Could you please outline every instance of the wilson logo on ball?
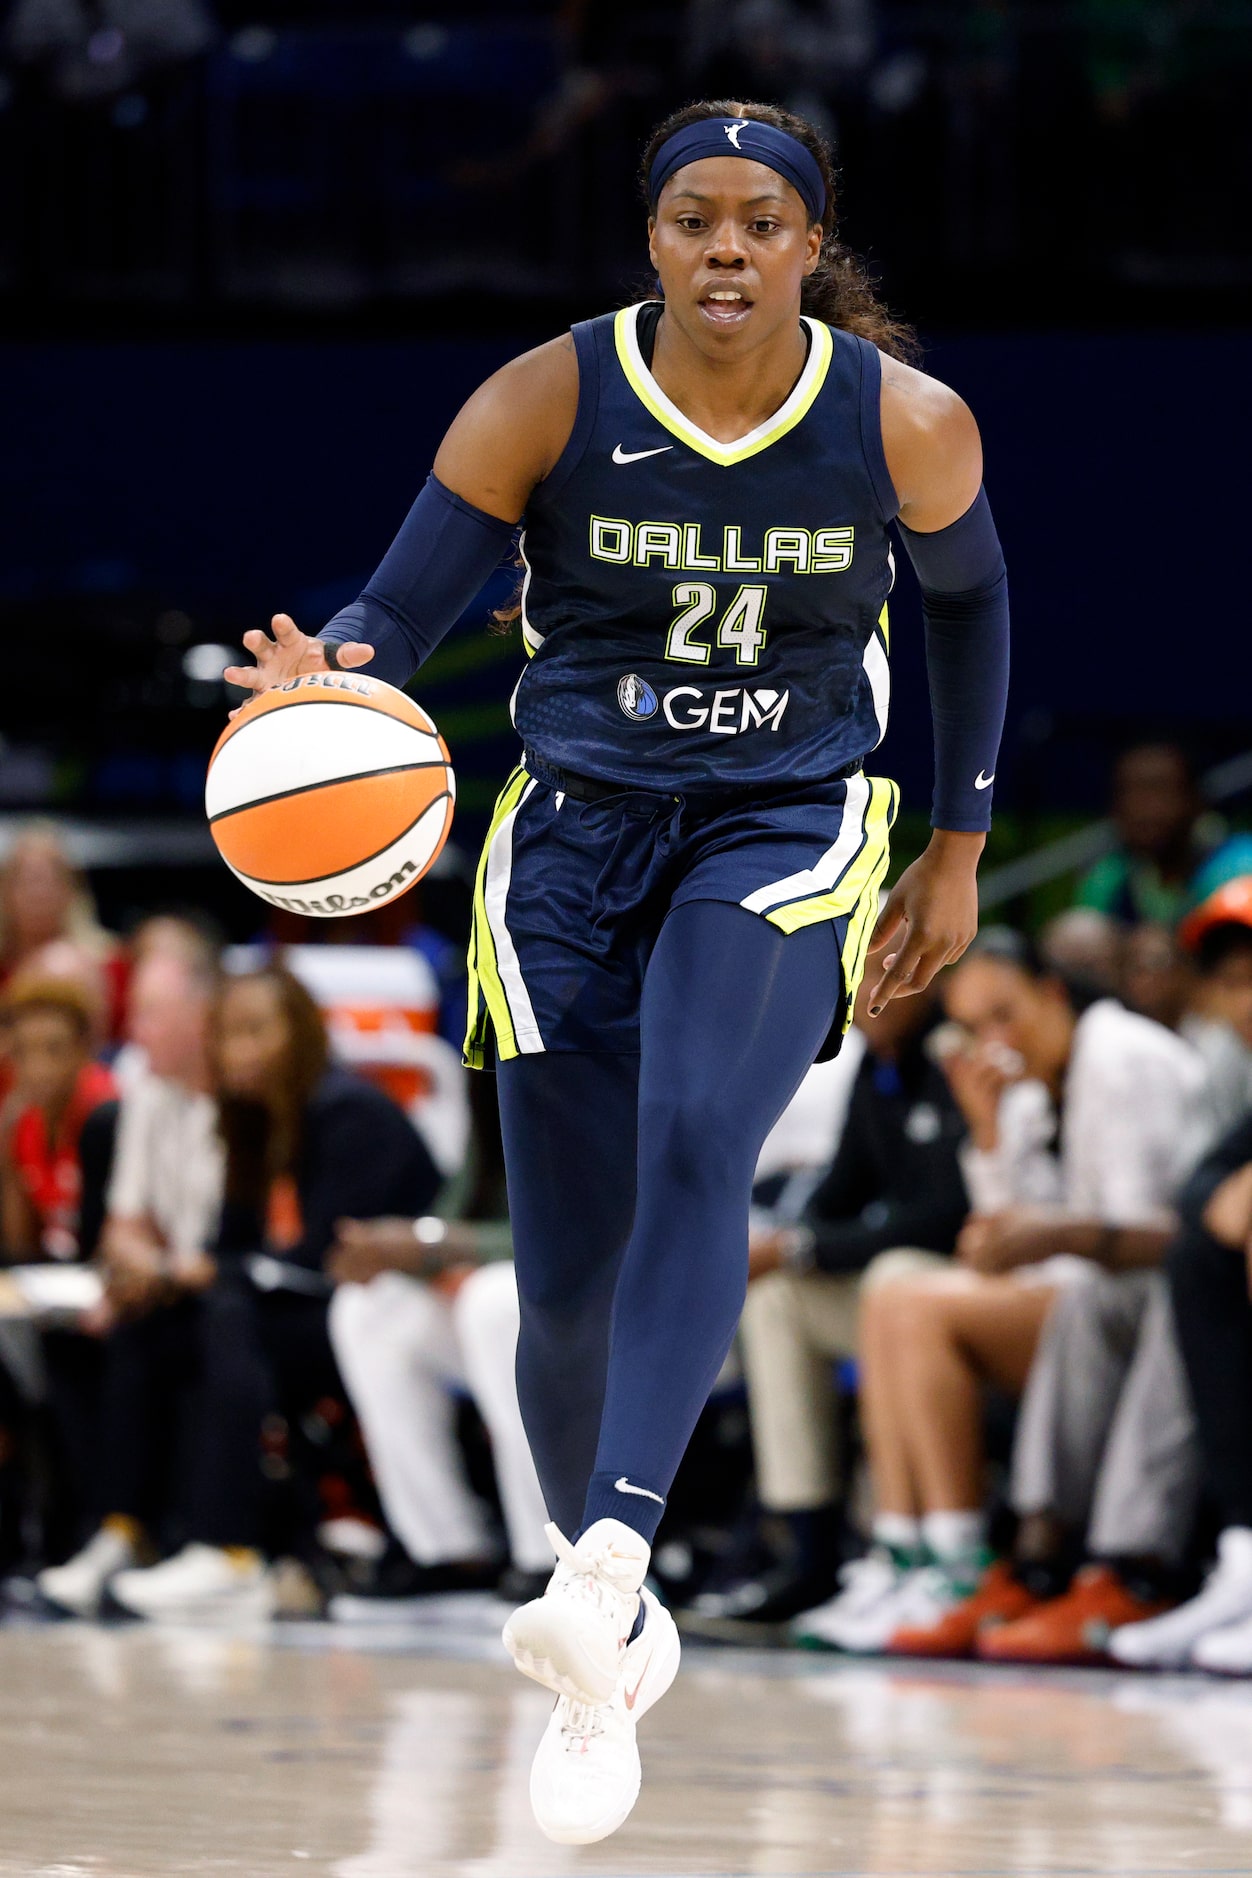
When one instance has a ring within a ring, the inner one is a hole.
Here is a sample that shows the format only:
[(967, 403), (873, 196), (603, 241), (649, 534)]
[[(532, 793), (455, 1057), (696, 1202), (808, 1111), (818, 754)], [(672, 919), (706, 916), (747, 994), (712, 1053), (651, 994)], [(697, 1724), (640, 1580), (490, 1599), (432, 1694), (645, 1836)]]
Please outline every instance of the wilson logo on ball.
[(251, 699), (225, 729), (212, 754), (206, 784), (206, 808), (214, 840), (225, 862), (243, 883), (272, 905), (304, 914), (339, 918), (376, 906), (413, 886), (432, 867), (448, 836), (455, 799), (455, 782), (446, 745), (427, 713), (404, 693), (381, 681), (348, 673), (317, 673), (298, 678)]

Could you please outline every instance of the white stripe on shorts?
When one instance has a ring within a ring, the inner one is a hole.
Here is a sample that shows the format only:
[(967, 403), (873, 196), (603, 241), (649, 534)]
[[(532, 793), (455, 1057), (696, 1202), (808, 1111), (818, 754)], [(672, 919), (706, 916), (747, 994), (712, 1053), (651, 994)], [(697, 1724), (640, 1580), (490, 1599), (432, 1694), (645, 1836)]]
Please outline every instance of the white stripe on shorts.
[(830, 892), (835, 887), (861, 847), (864, 837), (864, 824), (871, 793), (869, 779), (861, 773), (848, 778), (838, 837), (813, 866), (756, 890), (740, 902), (745, 909), (762, 915), (786, 902)]
[(528, 783), (517, 805), (502, 821), (491, 843), (484, 876), (484, 905), (496, 955), (496, 964), (505, 993), (519, 1053), (543, 1053), (544, 1047), (521, 971), (516, 949), (506, 922), (507, 897), (511, 879), (513, 825), (518, 811), (536, 787), (534, 780)]

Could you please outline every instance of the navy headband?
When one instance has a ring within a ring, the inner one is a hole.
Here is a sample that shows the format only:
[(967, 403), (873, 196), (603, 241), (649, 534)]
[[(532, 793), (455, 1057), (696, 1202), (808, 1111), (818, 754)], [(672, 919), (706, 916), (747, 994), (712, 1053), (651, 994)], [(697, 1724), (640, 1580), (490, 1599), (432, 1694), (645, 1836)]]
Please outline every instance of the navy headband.
[(665, 183), (683, 166), (706, 157), (736, 155), (762, 163), (792, 183), (806, 205), (812, 222), (821, 222), (826, 208), (826, 191), (821, 169), (810, 151), (791, 134), (757, 119), (710, 117), (679, 130), (660, 147), (649, 174), (649, 196), (654, 208)]

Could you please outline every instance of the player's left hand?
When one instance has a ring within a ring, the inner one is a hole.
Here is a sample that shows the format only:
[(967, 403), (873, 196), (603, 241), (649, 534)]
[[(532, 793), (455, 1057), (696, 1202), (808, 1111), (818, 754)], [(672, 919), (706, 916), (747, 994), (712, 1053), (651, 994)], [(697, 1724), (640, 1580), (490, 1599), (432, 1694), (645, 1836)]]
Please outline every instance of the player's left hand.
[(977, 864), (985, 839), (982, 834), (935, 830), (926, 851), (902, 873), (881, 912), (869, 950), (871, 955), (882, 954), (878, 976), (869, 996), (870, 1015), (877, 1015), (893, 997), (922, 992), (943, 966), (959, 958), (974, 938), (978, 925)]
[[(258, 628), (244, 633), (243, 644), (256, 660), (255, 666), (230, 666), (222, 673), (225, 681), (258, 694), (304, 674), (330, 670), (323, 641), (302, 633), (289, 615), (279, 614), (272, 617), (273, 638)], [(374, 648), (358, 644), (345, 644), (336, 648), (339, 669), (347, 670), (365, 665), (374, 658)]]

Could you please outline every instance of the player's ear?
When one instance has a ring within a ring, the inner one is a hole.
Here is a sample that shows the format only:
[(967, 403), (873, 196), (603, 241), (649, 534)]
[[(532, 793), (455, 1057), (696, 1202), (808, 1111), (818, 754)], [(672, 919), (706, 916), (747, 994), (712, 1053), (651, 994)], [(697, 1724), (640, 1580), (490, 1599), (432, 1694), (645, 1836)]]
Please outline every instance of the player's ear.
[(806, 277), (812, 274), (819, 264), (825, 232), (820, 223), (813, 223), (808, 229), (806, 258), (803, 272)]
[(648, 248), (650, 261), (654, 268), (658, 267), (655, 249), (655, 240), (657, 224), (656, 217), (650, 215), (647, 222), (648, 236)]

